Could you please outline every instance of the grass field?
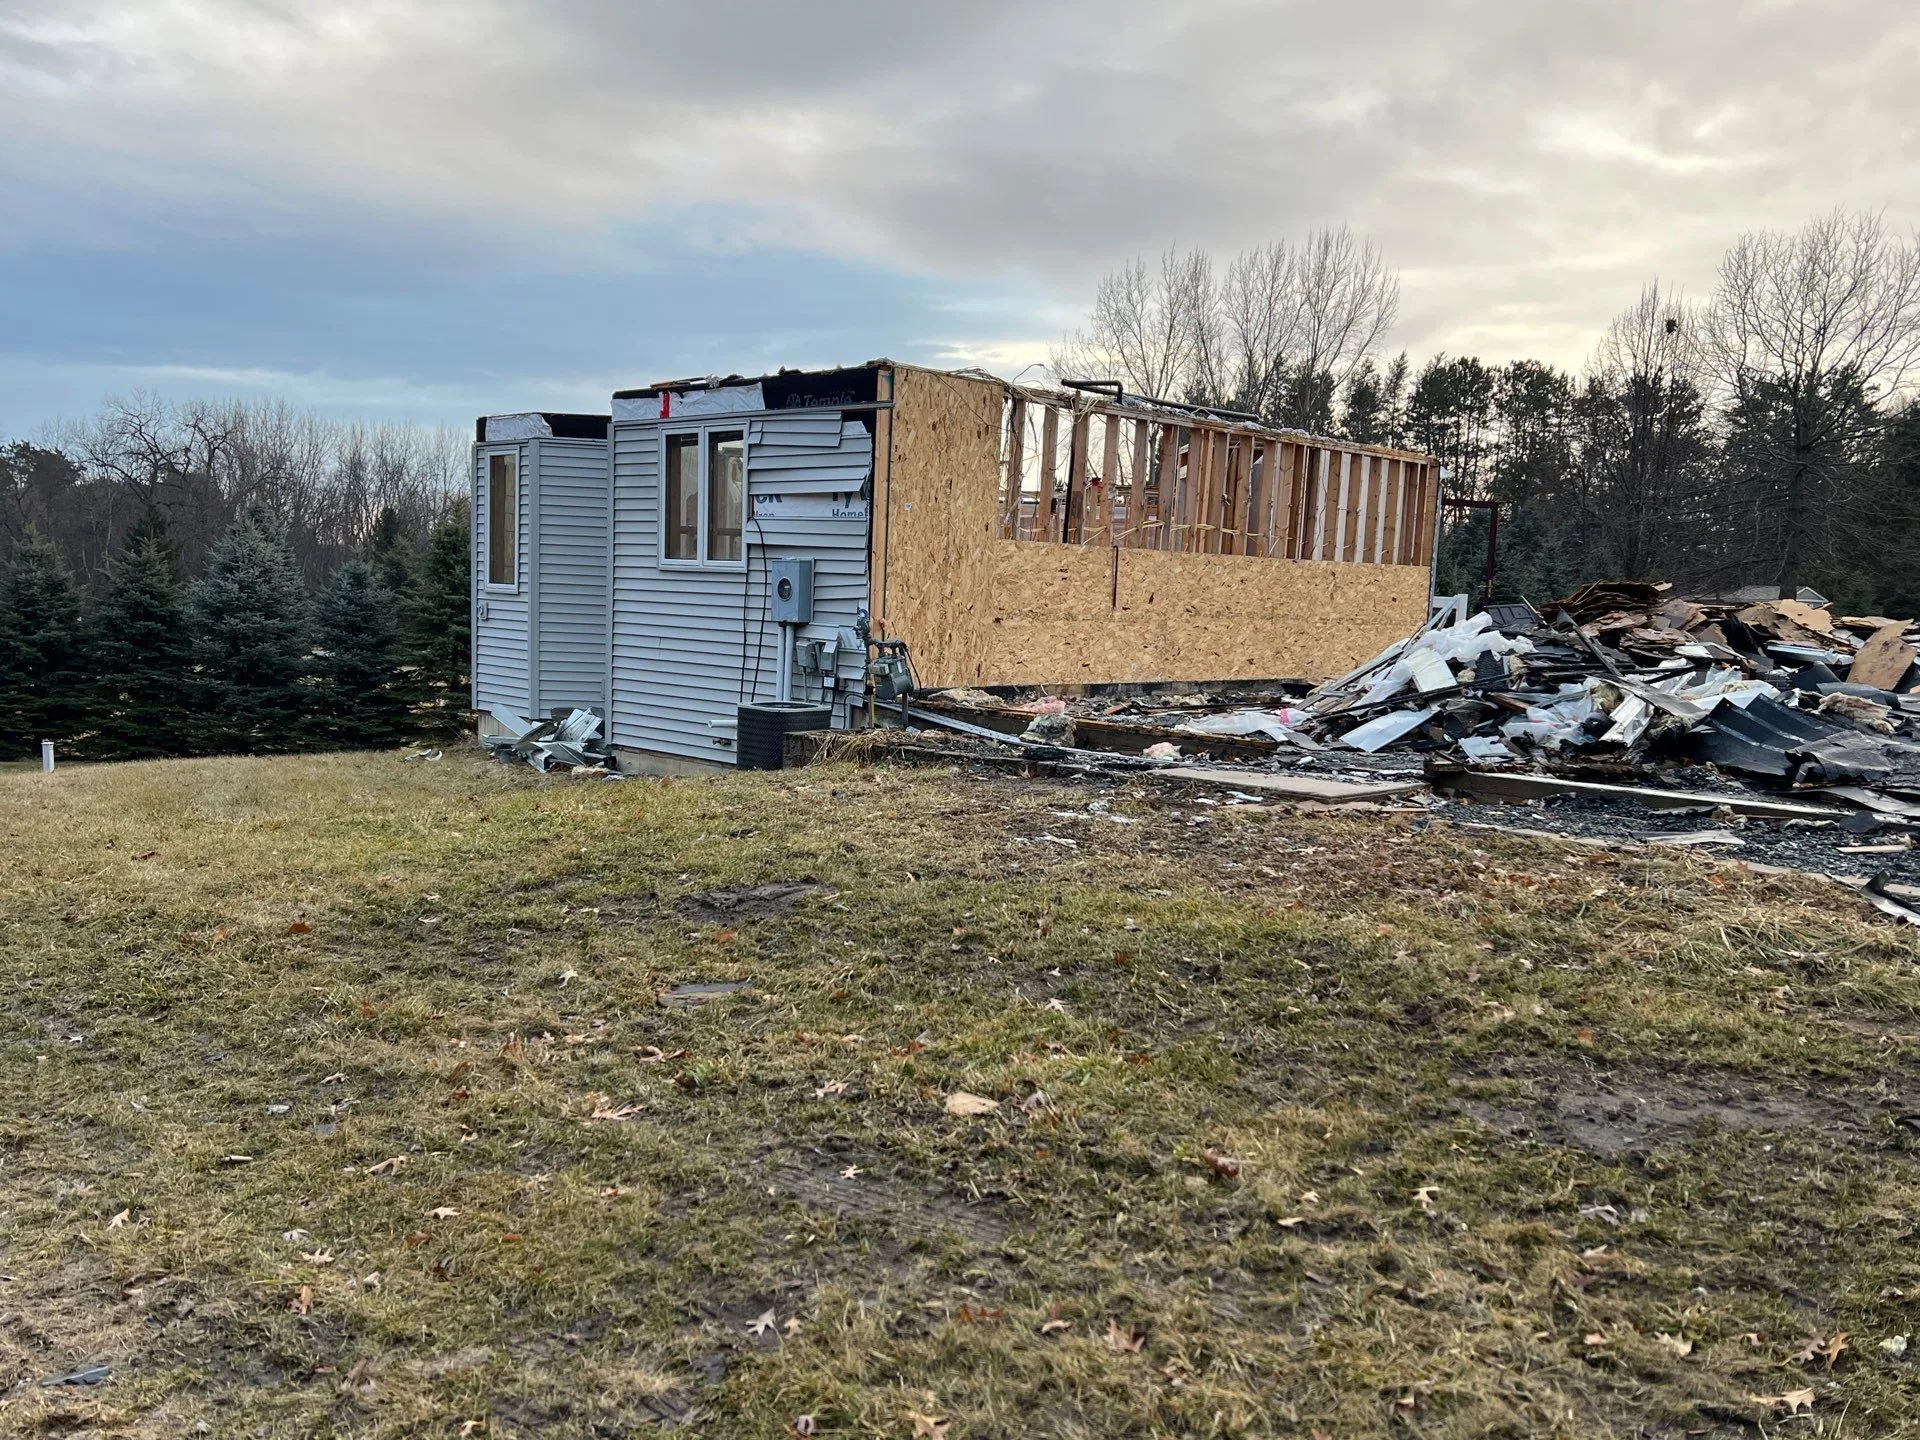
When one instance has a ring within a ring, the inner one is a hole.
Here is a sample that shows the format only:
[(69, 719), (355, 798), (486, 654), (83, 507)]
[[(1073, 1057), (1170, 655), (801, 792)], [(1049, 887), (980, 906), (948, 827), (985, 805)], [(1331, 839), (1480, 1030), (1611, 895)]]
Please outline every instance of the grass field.
[(377, 755), (161, 763), (0, 776), (6, 871), (0, 955), (0, 1433), (75, 1435), (790, 1436), (1880, 1436), (1920, 1432), (1920, 1334), (1901, 1352), (1920, 1289), (1920, 993), (1914, 940), (1833, 885), (1739, 874), (1687, 856), (1611, 854), (1370, 817), (1229, 812), (1148, 788), (1107, 791), (930, 770), (828, 768), (708, 781), (552, 781), (456, 752), (437, 765)]

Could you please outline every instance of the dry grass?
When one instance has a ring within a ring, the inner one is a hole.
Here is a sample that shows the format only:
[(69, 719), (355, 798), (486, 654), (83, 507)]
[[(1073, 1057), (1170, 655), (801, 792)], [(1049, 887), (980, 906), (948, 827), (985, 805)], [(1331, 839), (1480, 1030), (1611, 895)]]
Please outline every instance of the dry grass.
[[(1102, 795), (1039, 781), (838, 766), (709, 782), (551, 782), (462, 754), (434, 766), (378, 756), (175, 762), (0, 777), (9, 874), (0, 944), (0, 1431), (118, 1435), (617, 1435), (662, 1424), (709, 1436), (783, 1436), (808, 1415), (821, 1435), (971, 1436), (1892, 1434), (1920, 1427), (1912, 1366), (1887, 1350), (1920, 1286), (1913, 1246), (1920, 1003), (1913, 941), (1830, 886), (1742, 877), (1681, 855), (1628, 858), (1367, 819), (1229, 813), (1144, 788)], [(751, 987), (697, 1006), (662, 1004), (670, 985), (729, 979)], [(804, 879), (821, 890), (742, 900), (710, 892)], [(944, 1112), (959, 1089), (1002, 1102), (983, 1118)], [(42, 1386), (91, 1362), (112, 1367), (99, 1386)]]

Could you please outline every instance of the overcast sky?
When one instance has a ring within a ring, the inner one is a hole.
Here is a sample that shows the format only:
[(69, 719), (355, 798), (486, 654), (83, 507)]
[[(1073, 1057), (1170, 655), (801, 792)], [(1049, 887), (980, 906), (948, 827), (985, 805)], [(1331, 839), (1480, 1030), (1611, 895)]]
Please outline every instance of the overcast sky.
[(673, 375), (895, 358), (1017, 372), (1078, 321), (1102, 271), (1175, 243), (1219, 252), (1344, 221), (1374, 238), (1403, 275), (1403, 306), (1391, 347), (1580, 363), (1599, 328), (1651, 278), (1704, 295), (1723, 245), (1743, 228), (1792, 226), (1833, 205), (1884, 210), (1901, 228), (1920, 220), (1920, 7), (1911, 0), (1802, 4), (1737, 0), (1367, 0), (1338, 4), (894, 0), (889, 4), (457, 0), (0, 0), (0, 436), (19, 436), (136, 387), (176, 394), (271, 394), (343, 414), (462, 423), (480, 411), (603, 407), (610, 389)]

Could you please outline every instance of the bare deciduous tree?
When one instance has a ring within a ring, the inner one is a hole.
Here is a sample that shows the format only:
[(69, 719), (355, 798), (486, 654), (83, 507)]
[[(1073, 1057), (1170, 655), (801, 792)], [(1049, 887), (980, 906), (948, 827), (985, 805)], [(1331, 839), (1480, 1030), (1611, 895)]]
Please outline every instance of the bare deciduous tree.
[[(0, 491), (12, 500), (0, 518), (0, 543), (31, 527), (58, 543), (69, 565), (90, 582), (99, 578), (130, 527), (150, 509), (165, 515), (169, 536), (189, 572), (196, 569), (237, 513), (261, 503), (284, 524), (307, 581), (317, 583), (366, 541), (382, 511), (389, 510), (399, 531), (421, 542), (450, 499), (464, 488), (466, 438), (451, 432), (398, 424), (352, 424), (329, 420), (278, 401), (169, 401), (142, 394), (111, 401), (91, 420), (52, 431), (37, 455), (65, 457), (67, 469), (42, 463), (29, 469), (25, 453), (5, 464)], [(12, 495), (31, 481), (33, 495)]]
[(1745, 529), (1748, 566), (1792, 593), (1815, 563), (1848, 558), (1874, 538), (1849, 528), (1848, 518), (1866, 513), (1856, 501), (1871, 475), (1871, 452), (1888, 403), (1904, 393), (1920, 362), (1920, 240), (1895, 238), (1878, 215), (1835, 211), (1792, 233), (1764, 231), (1743, 235), (1723, 258), (1706, 332), (1728, 416), (1728, 509)]
[(1343, 393), (1395, 321), (1399, 282), (1376, 248), (1343, 228), (1317, 231), (1299, 246), (1284, 240), (1244, 251), (1232, 260), (1218, 283), (1213, 262), (1202, 252), (1167, 251), (1156, 274), (1138, 259), (1100, 281), (1088, 328), (1065, 341), (1051, 358), (1055, 375), (1116, 379), (1134, 393), (1244, 409), (1277, 423), (1324, 429), (1332, 424), (1333, 396)]

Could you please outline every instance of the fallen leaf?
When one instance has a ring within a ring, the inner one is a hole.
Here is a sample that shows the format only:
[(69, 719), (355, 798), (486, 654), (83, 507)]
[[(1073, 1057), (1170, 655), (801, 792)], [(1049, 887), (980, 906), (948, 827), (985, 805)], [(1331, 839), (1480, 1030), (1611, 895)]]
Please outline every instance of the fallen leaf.
[(1694, 1347), (1693, 1342), (1679, 1335), (1661, 1332), (1655, 1335), (1655, 1343), (1680, 1358), (1690, 1355)]
[(1433, 1203), (1432, 1196), (1440, 1190), (1441, 1186), (1429, 1184), (1418, 1188), (1413, 1196), (1423, 1213), (1430, 1215), (1436, 1213), (1436, 1208)]
[(850, 1180), (864, 1173), (864, 1168), (856, 1165), (849, 1165), (840, 1172), (841, 1178)]
[(620, 1198), (628, 1193), (621, 1185), (612, 1185), (603, 1188), (599, 1193), (601, 1199), (608, 1200)]
[(980, 1116), (995, 1113), (999, 1108), (998, 1103), (985, 1097), (965, 1091), (957, 1091), (947, 1097), (943, 1106), (945, 1113), (956, 1116)]
[(303, 1252), (302, 1259), (308, 1263), (317, 1266), (324, 1266), (333, 1263), (335, 1257), (330, 1248), (322, 1248), (311, 1252)]
[(1203, 1161), (1219, 1176), (1228, 1179), (1237, 1178), (1241, 1172), (1242, 1162), (1236, 1157), (1211, 1149), (1207, 1149), (1202, 1152)]
[(802, 1320), (797, 1316), (791, 1316), (783, 1323), (782, 1328), (786, 1335), (790, 1337), (799, 1333), (803, 1326)]
[(1848, 1335), (1842, 1331), (1833, 1335), (1826, 1344), (1818, 1352), (1830, 1371), (1842, 1352), (1848, 1348)]
[(1043, 1336), (1067, 1331), (1072, 1328), (1070, 1321), (1056, 1318), (1044, 1322), (1039, 1328), (1039, 1334)]
[(592, 1112), (581, 1123), (588, 1124), (599, 1122), (617, 1122), (624, 1121), (641, 1112), (646, 1107), (636, 1103), (614, 1106), (609, 1098), (590, 1093), (588, 1099), (593, 1102)]
[(835, 1080), (827, 1082), (813, 1091), (813, 1098), (818, 1099), (837, 1098), (845, 1094), (849, 1087), (849, 1082), (845, 1080)]
[(475, 1434), (480, 1434), (488, 1432), (488, 1424), (486, 1420), (477, 1418), (462, 1421), (459, 1435), (463, 1437)]
[(1583, 1338), (1585, 1344), (1590, 1347), (1600, 1347), (1606, 1343), (1606, 1338), (1603, 1333), (1594, 1332), (1586, 1334)]
[(313, 928), (310, 923), (303, 921), (295, 921), (288, 925), (286, 933), (290, 935), (303, 935), (312, 933)]
[(346, 1073), (337, 1071), (323, 1078), (320, 1083), (326, 1085), (344, 1083), (347, 1079)]
[(370, 1176), (396, 1173), (410, 1162), (408, 1157), (404, 1155), (396, 1155), (376, 1164), (366, 1168), (365, 1173)]
[(777, 1323), (777, 1317), (774, 1309), (770, 1308), (757, 1317), (746, 1325), (747, 1332), (756, 1336), (763, 1336), (773, 1331)]
[(124, 1209), (111, 1217), (107, 1224), (108, 1230), (122, 1228), (130, 1221), (130, 1210)]
[(137, 861), (144, 861), (156, 858), (159, 852), (155, 850), (150, 850), (132, 857)]
[(1788, 1391), (1783, 1394), (1770, 1396), (1756, 1395), (1750, 1397), (1755, 1403), (1772, 1408), (1784, 1408), (1789, 1415), (1796, 1414), (1803, 1410), (1811, 1411), (1815, 1398), (1815, 1391), (1809, 1388)]
[(288, 1301), (287, 1308), (292, 1313), (303, 1316), (307, 1315), (310, 1311), (312, 1306), (312, 1290), (310, 1285), (302, 1285), (294, 1296)]
[(683, 1048), (670, 1052), (664, 1052), (658, 1046), (647, 1045), (637, 1048), (634, 1053), (641, 1063), (650, 1064), (669, 1062), (690, 1057), (690, 1051)]
[(1311, 1205), (1320, 1203), (1320, 1198), (1317, 1192), (1309, 1190), (1302, 1193), (1300, 1197), (1302, 1203)]
[(381, 1273), (375, 1271), (361, 1277), (359, 1283), (363, 1289), (372, 1290), (377, 1290), (381, 1287), (382, 1281)]
[(1037, 1113), (1052, 1108), (1052, 1102), (1044, 1090), (1037, 1089), (1021, 1103), (1022, 1111), (1029, 1114)]
[(403, 1236), (403, 1245), (407, 1248), (415, 1248), (430, 1241), (433, 1237), (429, 1232), (421, 1231), (414, 1231)]
[(430, 1218), (438, 1220), (444, 1220), (456, 1217), (461, 1213), (457, 1208), (449, 1206), (439, 1206), (429, 1212)]
[(1280, 1227), (1289, 1229), (1297, 1227), (1305, 1223), (1305, 1216), (1290, 1216), (1275, 1221)]
[(950, 1420), (910, 1410), (906, 1414), (913, 1427), (914, 1440), (944, 1440), (950, 1427)]
[(1124, 1329), (1115, 1322), (1110, 1321), (1105, 1340), (1110, 1349), (1120, 1354), (1137, 1353), (1142, 1349), (1148, 1332), (1140, 1329)]

